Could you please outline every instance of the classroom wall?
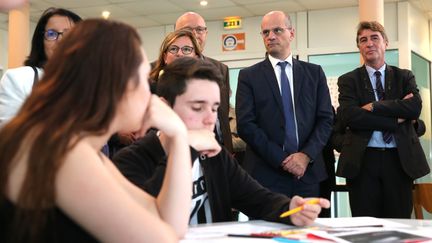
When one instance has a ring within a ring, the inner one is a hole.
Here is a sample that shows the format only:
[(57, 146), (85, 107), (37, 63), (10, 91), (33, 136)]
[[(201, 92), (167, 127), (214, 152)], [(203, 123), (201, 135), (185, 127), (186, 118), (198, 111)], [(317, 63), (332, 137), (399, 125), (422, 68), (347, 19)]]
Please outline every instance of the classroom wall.
[(2, 74), (7, 67), (7, 63), (8, 54), (7, 56), (8, 50), (8, 35), (7, 31), (0, 29), (0, 73)]
[(430, 60), (432, 59), (430, 48), (431, 43), (429, 37), (430, 31), (428, 18), (421, 11), (414, 7), (410, 6), (410, 21), (408, 21), (411, 34), (411, 49), (418, 54)]
[(138, 29), (138, 31), (142, 39), (143, 45), (143, 46), (150, 61), (156, 60), (159, 54), (159, 49), (161, 44), (167, 33), (168, 33), (174, 30), (174, 25), (169, 25), (165, 26), (161, 26), (157, 27), (145, 28)]

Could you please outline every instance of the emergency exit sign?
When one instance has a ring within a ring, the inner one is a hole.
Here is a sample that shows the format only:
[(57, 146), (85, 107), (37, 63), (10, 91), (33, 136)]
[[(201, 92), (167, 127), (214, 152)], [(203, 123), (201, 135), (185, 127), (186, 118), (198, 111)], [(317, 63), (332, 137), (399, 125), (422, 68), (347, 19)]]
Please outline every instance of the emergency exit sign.
[(241, 18), (237, 16), (233, 17), (228, 17), (224, 18), (224, 29), (237, 29), (241, 28)]

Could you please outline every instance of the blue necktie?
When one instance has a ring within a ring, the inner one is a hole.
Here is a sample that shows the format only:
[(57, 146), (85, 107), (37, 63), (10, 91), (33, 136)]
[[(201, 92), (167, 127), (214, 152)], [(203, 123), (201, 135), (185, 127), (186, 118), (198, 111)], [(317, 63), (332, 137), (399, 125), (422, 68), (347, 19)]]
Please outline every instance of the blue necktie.
[(286, 152), (291, 153), (297, 152), (298, 144), (296, 136), (296, 128), (295, 124), (294, 115), (293, 105), (289, 82), (286, 74), (285, 69), (287, 62), (279, 62), (278, 64), (281, 68), (281, 89), (285, 120), (285, 135), (284, 148)]
[[(381, 73), (380, 71), (376, 71), (375, 73), (376, 79), (376, 89), (378, 100), (384, 100), (384, 95), (385, 95), (383, 87), (381, 81)], [(392, 140), (392, 136), (391, 132), (387, 131), (383, 131), (382, 133), (383, 135), (383, 139), (386, 144), (389, 144)]]

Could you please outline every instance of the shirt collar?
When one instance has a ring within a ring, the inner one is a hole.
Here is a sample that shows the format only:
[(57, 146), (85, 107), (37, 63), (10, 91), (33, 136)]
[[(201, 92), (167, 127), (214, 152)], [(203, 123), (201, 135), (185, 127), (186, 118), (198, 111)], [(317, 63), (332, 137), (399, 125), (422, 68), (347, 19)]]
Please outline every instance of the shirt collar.
[(376, 71), (379, 71), (382, 75), (383, 77), (385, 72), (386, 66), (385, 62), (383, 66), (382, 66), (377, 70), (376, 70), (373, 68), (367, 65), (365, 65), (367, 72), (370, 78), (371, 77), (372, 77)]
[(284, 60), (280, 60), (275, 58), (270, 55), (268, 55), (269, 60), (274, 68), (276, 67), (279, 62), (284, 61), (288, 62), (291, 67), (292, 67), (293, 60), (292, 59), (292, 53)]

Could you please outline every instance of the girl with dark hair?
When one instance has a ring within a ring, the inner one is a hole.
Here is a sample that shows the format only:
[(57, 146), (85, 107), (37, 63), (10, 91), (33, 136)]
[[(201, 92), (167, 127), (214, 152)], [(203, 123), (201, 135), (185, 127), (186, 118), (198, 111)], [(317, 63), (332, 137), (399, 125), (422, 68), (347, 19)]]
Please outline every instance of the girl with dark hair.
[(30, 93), (34, 85), (42, 77), (44, 65), (51, 56), (58, 43), (64, 36), (77, 22), (81, 21), (81, 18), (76, 14), (68, 10), (60, 8), (49, 8), (43, 13), (36, 26), (32, 39), (31, 52), (24, 64), (25, 66), (7, 70), (0, 82), (0, 125), (13, 117), (17, 112), (26, 98)]
[[(150, 67), (138, 34), (132, 27), (118, 22), (96, 19), (80, 22), (59, 45), (45, 67), (44, 77), (29, 96), (16, 116), (0, 130), (0, 242), (174, 242), (184, 235), (187, 229), (191, 196), (191, 161), (187, 129), (179, 117), (156, 96), (151, 95), (147, 79)], [(110, 160), (99, 151), (113, 133), (121, 131), (126, 132), (137, 131), (143, 135), (150, 126), (156, 128), (167, 135), (168, 164), (161, 192), (157, 197), (151, 196), (132, 184), (122, 176)]]

